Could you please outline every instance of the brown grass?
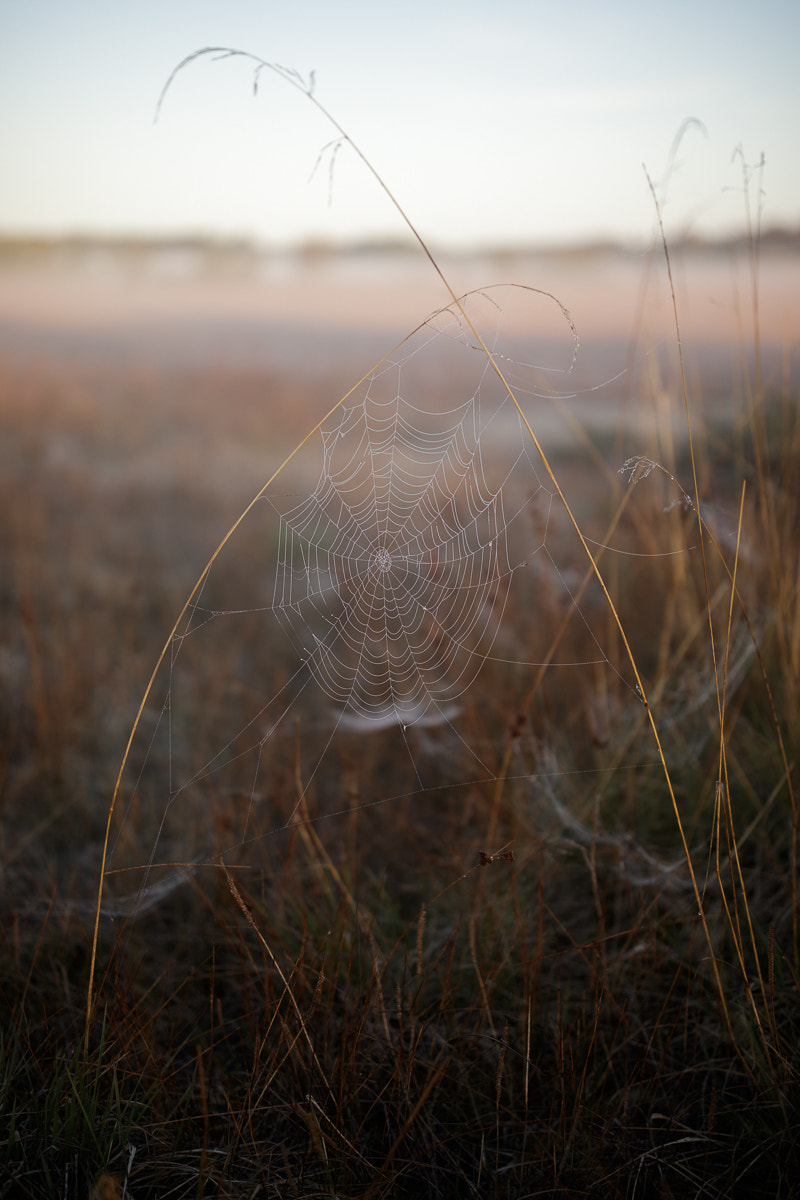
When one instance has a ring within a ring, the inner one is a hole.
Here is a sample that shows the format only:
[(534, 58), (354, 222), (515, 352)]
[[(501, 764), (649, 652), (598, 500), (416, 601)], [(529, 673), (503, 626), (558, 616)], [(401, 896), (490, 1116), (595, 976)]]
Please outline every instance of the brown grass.
[[(130, 749), (105, 859), (106, 822), (125, 743), (160, 648), (211, 554), (276, 465), (341, 394), (319, 372), (125, 359), (54, 348), (35, 357), (9, 353), (0, 372), (3, 531), (0, 747), (3, 909), (0, 979), (0, 1196), (552, 1197), (631, 1196), (788, 1197), (796, 1193), (798, 1109), (797, 761), (800, 663), (800, 424), (790, 348), (774, 374), (741, 321), (729, 332), (734, 371), (703, 374), (689, 342), (634, 340), (615, 421), (580, 421), (580, 405), (561, 405), (561, 434), (536, 478), (546, 485), (531, 518), (542, 554), (510, 594), (496, 655), (463, 697), (457, 738), (449, 726), (319, 734), (325, 704), (313, 686), (301, 690), (254, 767), (251, 753), (168, 802), (171, 774), (205, 758), (223, 723), (243, 731), (257, 704), (297, 668), (289, 642), (263, 638), (256, 597), (274, 547), (274, 512), (244, 522), (208, 584), (232, 634), (185, 641), (176, 669), (158, 675)], [(759, 338), (758, 304), (747, 319)]]
[[(719, 665), (727, 670), (723, 735), (708, 651), (708, 597), (697, 557), (662, 553), (697, 539), (692, 509), (662, 512), (681, 492), (658, 470), (627, 492), (583, 458), (562, 459), (564, 486), (577, 489), (587, 535), (660, 558), (599, 555), (656, 713), (697, 875), (730, 1021), (724, 1022), (660, 770), (649, 752), (645, 716), (607, 666), (624, 663), (610, 627), (603, 636), (608, 662), (577, 680), (488, 666), (466, 700), (466, 731), (503, 782), (455, 787), (447, 779), (405, 799), (407, 769), (390, 734), (342, 741), (336, 769), (303, 800), (301, 823), (280, 829), (297, 802), (304, 715), (271, 764), (271, 804), (254, 846), (225, 872), (208, 866), (162, 896), (134, 923), (102, 922), (97, 1007), (88, 1060), (79, 1045), (103, 815), (122, 745), (155, 651), (213, 544), (240, 509), (264, 399), (301, 425), (320, 399), (297, 382), (246, 374), (191, 375), (56, 364), (4, 372), (4, 600), (4, 1119), (8, 1194), (253, 1195), (549, 1195), (681, 1194), (702, 1185), (710, 1195), (790, 1195), (797, 1088), (796, 806), (786, 780), (775, 715), (790, 765), (796, 756), (796, 560), (797, 428), (791, 392), (753, 394), (738, 424), (700, 420), (696, 441), (703, 492), (734, 512), (746, 481), (741, 533), (719, 554), (708, 545), (708, 589)], [(205, 798), (185, 841), (186, 857), (230, 836), (230, 798)], [(190, 724), (213, 720), (213, 693), (240, 669), (234, 645), (227, 660), (208, 661)], [(538, 609), (534, 637), (553, 642), (564, 614), (556, 596)], [(527, 600), (520, 595), (507, 616), (515, 638), (525, 639)], [(579, 607), (603, 628), (603, 603), (585, 592)], [(225, 482), (209, 445), (241, 465)], [(679, 445), (668, 470), (687, 480)], [(247, 587), (247, 559), (230, 590)]]

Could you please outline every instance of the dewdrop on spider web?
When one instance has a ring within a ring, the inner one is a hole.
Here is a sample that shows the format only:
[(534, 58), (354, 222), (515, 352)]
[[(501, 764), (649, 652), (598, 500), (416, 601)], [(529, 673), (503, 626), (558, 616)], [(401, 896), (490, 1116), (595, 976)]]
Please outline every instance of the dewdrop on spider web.
[[(545, 659), (549, 671), (609, 663), (556, 560), (560, 544), (554, 497), (523, 420), (475, 338), (463, 336), (464, 316), (451, 308), (426, 321), (315, 427), (292, 456), (278, 483), (262, 492), (238, 538), (208, 568), (165, 659), (164, 701), (130, 809), (154, 830), (148, 852), (135, 851), (141, 896), (205, 859), (202, 845), (186, 844), (187, 832), (207, 829), (208, 812), (224, 809), (215, 821), (213, 858), (257, 856), (275, 834), (326, 813), (344, 812), (445, 786), (493, 782), (496, 754), (487, 720)], [(541, 294), (511, 289), (502, 307), (480, 292), (461, 301), (493, 349), (509, 340), (505, 361), (532, 412), (553, 394), (538, 391), (537, 369), (507, 331), (535, 328)], [(552, 657), (547, 623), (538, 618), (543, 593), (574, 614), (579, 639)], [(521, 299), (526, 321), (509, 322), (514, 299)], [(488, 670), (491, 682), (485, 692), (480, 678)]]
[(432, 412), (404, 395), (402, 362), (370, 380), (362, 403), (341, 409), (329, 427), (321, 429), (322, 461), (315, 489), (293, 506), (280, 509), (279, 556), (273, 598), (274, 612), (291, 638), (300, 639), (312, 630), (313, 642), (304, 661), (347, 729), (433, 724), (456, 715), (458, 698), (473, 682), (497, 634), (513, 572), (507, 540), (508, 524), (503, 489), (490, 481), (484, 460), (482, 423), (488, 421), (494, 408), (477, 393), (451, 407)]

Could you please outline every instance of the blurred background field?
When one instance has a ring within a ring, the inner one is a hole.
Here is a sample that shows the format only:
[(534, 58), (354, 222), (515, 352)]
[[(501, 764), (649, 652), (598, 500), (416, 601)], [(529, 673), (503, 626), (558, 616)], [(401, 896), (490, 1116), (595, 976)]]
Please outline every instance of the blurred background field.
[[(0, 14), (0, 1198), (417, 1200), (421, 1197), (788, 1199), (800, 1179), (800, 805), (800, 491), (797, 3), (634, 4), (405, 4), (152, 0), (126, 5), (29, 0)], [(513, 381), (546, 464), (462, 321), (432, 314), (452, 299), (413, 238), (408, 214), (457, 293), (486, 288), (467, 303)], [(174, 638), (169, 633), (215, 547), (298, 441), (389, 352), (392, 364), (353, 392), (346, 430), (334, 416), (291, 463), (227, 544)], [(414, 543), (386, 561), (375, 518), (386, 514)], [(406, 565), (437, 564), (405, 607)], [(399, 703), (410, 662), (427, 708)], [(128, 751), (125, 747), (161, 649), (165, 649)], [(669, 247), (673, 292), (657, 230), (661, 220)]]
[[(547, 372), (529, 418), (608, 574), (662, 731), (725, 988), (721, 1007), (664, 780), (606, 608), (591, 587), (574, 605), (602, 640), (604, 658), (577, 678), (551, 671), (534, 691), (534, 673), (489, 663), (462, 704), (461, 734), (492, 768), (489, 784), (449, 789), (454, 746), (435, 731), (410, 734), (418, 764), (435, 764), (443, 782), (411, 792), (408, 755), (388, 731), (340, 737), (330, 775), (298, 805), (299, 775), (318, 701), (308, 692), (269, 763), (270, 804), (226, 879), (218, 868), (169, 876), (135, 921), (126, 920), (127, 884), (109, 880), (90, 1056), (82, 1057), (85, 990), (105, 816), (128, 732), (160, 647), (212, 550), (282, 458), (349, 387), (448, 297), (410, 249), (384, 245), (263, 253), (246, 243), (10, 239), (0, 246), (1, 596), (3, 988), (10, 1042), (2, 1079), (8, 1176), (35, 1194), (85, 1195), (103, 1179), (120, 1194), (279, 1195), (629, 1195), (658, 1186), (668, 1195), (789, 1196), (797, 1148), (797, 896), (798, 602), (797, 239), (775, 233), (754, 248), (745, 241), (671, 246), (703, 513), (718, 543), (703, 579), (694, 514), (668, 476), (694, 493), (671, 299), (660, 254), (605, 245), (441, 257), (456, 291), (514, 281), (554, 294), (573, 316), (581, 351), (571, 373), (572, 333), (546, 297), (537, 329), (510, 328)], [(190, 745), (292, 657), (288, 644), (232, 643), (200, 664), (193, 706), (177, 736)], [(510, 602), (502, 632), (511, 657), (524, 658), (526, 639), (554, 640), (562, 611), (546, 580)], [(237, 800), (222, 794), (198, 801), (180, 847), (185, 863), (227, 842)], [(437, 347), (408, 384), (418, 405), (463, 400), (462, 381), (437, 368)], [(231, 605), (250, 588), (265, 546), (256, 536), (242, 542), (222, 580)], [(569, 531), (553, 520), (547, 545), (574, 597), (584, 566)], [(624, 462), (644, 454), (665, 468), (628, 491)], [(132, 826), (129, 863), (152, 838), (158, 814)], [(738, 609), (727, 628), (733, 565), (759, 652)], [(716, 696), (724, 673), (729, 701), (722, 735)], [(163, 764), (145, 716), (143, 755)]]
[[(28, 240), (0, 245), (0, 340), (6, 604), (4, 663), (10, 704), (26, 699), (52, 731), (40, 746), (52, 758), (70, 720), (94, 732), (111, 720), (117, 745), (152, 658), (211, 550), (283, 457), (368, 368), (448, 298), (433, 273), (410, 249), (367, 246), (339, 252), (322, 246), (271, 255), (245, 244)], [(554, 399), (531, 406), (531, 419), (547, 453), (572, 466), (572, 497), (582, 512), (605, 511), (608, 477), (582, 465), (592, 445), (613, 476), (629, 455), (661, 448), (676, 466), (686, 440), (671, 311), (662, 262), (645, 253), (605, 246), (444, 259), (442, 264), (457, 291), (502, 282), (523, 283), (550, 293), (570, 310), (581, 345), (571, 373), (572, 335), (554, 305), (542, 300), (540, 328), (518, 330), (535, 362), (551, 364)], [(747, 245), (673, 246), (672, 253), (688, 377), (697, 417), (714, 423), (717, 455), (730, 457), (755, 367), (753, 317)], [(775, 389), (782, 387), (798, 325), (798, 242), (779, 235), (759, 247), (759, 370)], [(421, 406), (450, 393), (458, 402), (460, 381), (442, 377), (427, 362), (424, 376), (412, 381)], [(39, 673), (63, 673), (58, 698), (30, 697), (32, 653)], [(724, 496), (725, 531), (735, 528), (735, 497)], [(130, 644), (134, 659), (114, 647)], [(112, 767), (93, 762), (93, 774)]]

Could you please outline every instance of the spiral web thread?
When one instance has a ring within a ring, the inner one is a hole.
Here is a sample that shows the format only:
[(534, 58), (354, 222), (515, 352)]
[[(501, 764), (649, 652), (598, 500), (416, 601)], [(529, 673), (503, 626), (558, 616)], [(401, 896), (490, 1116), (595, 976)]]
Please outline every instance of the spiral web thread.
[[(209, 860), (203, 829), (210, 800), (229, 805), (220, 853), (239, 852), (293, 822), (312, 783), (336, 812), (341, 791), (339, 750), (353, 754), (349, 733), (365, 737), (384, 731), (392, 777), (363, 783), (369, 805), (436, 786), (432, 781), (490, 781), (495, 777), (482, 744), (459, 719), (465, 695), (489, 660), (525, 670), (541, 666), (534, 599), (554, 587), (583, 630), (583, 645), (547, 662), (563, 669), (608, 662), (549, 547), (558, 534), (553, 493), (540, 476), (518, 412), (458, 314), (449, 308), (428, 321), (307, 439), (276, 487), (266, 490), (254, 515), (257, 560), (248, 560), (235, 592), (226, 589), (230, 568), (241, 561), (237, 546), (209, 572), (172, 642), (160, 712), (151, 709), (137, 778), (123, 810), (109, 862), (138, 861), (137, 912), (160, 885), (175, 884), (174, 863), (195, 866)], [(536, 368), (514, 358), (515, 342), (505, 335), (505, 310), (482, 292), (471, 300), (493, 349), (528, 402), (538, 398)], [(149, 854), (141, 858), (137, 824), (153, 828)], [(287, 795), (285, 772), (290, 761), (296, 771)], [(229, 600), (241, 595), (245, 605), (230, 608)]]
[(322, 432), (322, 465), (314, 493), (281, 515), (278, 561), (273, 600), (274, 611), (298, 646), (313, 677), (345, 718), (404, 725), (429, 716), (430, 705), (448, 706), (470, 686), (495, 638), (511, 579), (502, 491), (490, 489), (483, 466), (477, 398), (439, 415), (435, 424), (399, 394), (383, 402), (368, 392), (362, 404), (338, 411), (336, 423)]

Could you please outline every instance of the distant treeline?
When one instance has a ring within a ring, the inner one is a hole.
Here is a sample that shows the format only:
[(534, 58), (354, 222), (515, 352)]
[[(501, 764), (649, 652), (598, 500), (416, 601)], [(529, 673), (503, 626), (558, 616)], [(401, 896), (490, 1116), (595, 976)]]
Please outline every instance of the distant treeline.
[[(135, 266), (167, 255), (210, 268), (288, 256), (311, 262), (329, 259), (375, 255), (400, 257), (416, 253), (416, 245), (408, 239), (379, 239), (338, 243), (313, 239), (288, 246), (269, 246), (247, 237), (223, 237), (181, 233), (156, 235), (110, 235), (99, 233), (80, 233), (60, 235), (0, 232), (0, 263), (25, 265), (34, 264), (75, 265), (100, 257)], [(443, 258), (491, 256), (509, 259), (532, 256), (593, 256), (640, 253), (647, 248), (640, 243), (622, 243), (610, 239), (568, 243), (477, 244), (456, 249), (432, 246), (433, 253)], [(672, 237), (669, 244), (674, 251), (729, 252), (746, 248), (749, 242), (746, 233), (718, 238), (703, 238), (689, 235)], [(797, 253), (800, 248), (800, 228), (772, 227), (761, 231), (758, 241), (762, 250)]]

